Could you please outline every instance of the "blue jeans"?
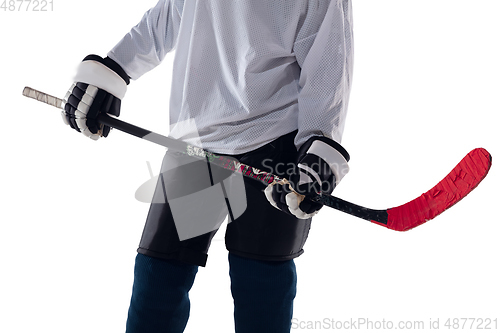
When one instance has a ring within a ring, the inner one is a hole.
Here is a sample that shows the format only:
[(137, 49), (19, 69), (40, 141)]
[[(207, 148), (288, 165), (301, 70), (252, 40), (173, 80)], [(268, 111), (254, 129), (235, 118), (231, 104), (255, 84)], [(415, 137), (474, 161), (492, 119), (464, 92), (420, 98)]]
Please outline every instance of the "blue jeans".
[[(231, 286), (231, 291), (234, 301), (234, 316), (236, 333), (290, 333), (293, 307), (293, 300), (296, 294), (296, 272), (293, 260), (283, 261), (264, 261), (245, 258), (229, 254)], [(180, 333), (184, 331), (189, 317), (190, 304), (188, 293), (193, 284), (199, 266), (187, 264), (173, 260), (164, 260), (138, 254), (136, 258), (132, 296), (128, 315), (126, 333)]]

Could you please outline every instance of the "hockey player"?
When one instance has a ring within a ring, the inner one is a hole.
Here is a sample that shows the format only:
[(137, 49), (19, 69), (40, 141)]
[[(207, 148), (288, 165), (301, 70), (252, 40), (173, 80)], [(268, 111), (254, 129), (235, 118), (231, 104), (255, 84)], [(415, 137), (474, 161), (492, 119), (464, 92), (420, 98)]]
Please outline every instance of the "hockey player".
[[(282, 333), (290, 331), (293, 302), (296, 292), (296, 273), (293, 259), (302, 254), (313, 216), (322, 207), (304, 200), (310, 193), (330, 193), (347, 172), (349, 156), (340, 143), (345, 121), (352, 76), (352, 24), (350, 0), (160, 0), (142, 19), (104, 58), (94, 55), (87, 56), (79, 66), (74, 83), (65, 98), (63, 120), (74, 129), (95, 140), (108, 135), (110, 129), (97, 123), (96, 116), (102, 111), (119, 117), (121, 103), (131, 79), (135, 80), (161, 63), (167, 53), (176, 48), (170, 102), (170, 136), (202, 147), (210, 151), (231, 156), (243, 163), (286, 177), (288, 181), (265, 186), (256, 181), (245, 179), (246, 210), (238, 215), (231, 214), (224, 241), (228, 250), (236, 332)], [(190, 304), (188, 294), (199, 266), (205, 266), (209, 246), (216, 229), (193, 237), (181, 238), (173, 211), (173, 199), (196, 192), (183, 186), (211, 179), (208, 185), (197, 188), (198, 193), (223, 181), (213, 179), (210, 166), (202, 161), (182, 161), (187, 157), (166, 152), (155, 197), (166, 195), (167, 201), (153, 200), (136, 257), (133, 288), (127, 323), (127, 333), (183, 332), (188, 320)], [(230, 194), (225, 208), (210, 209), (199, 223), (212, 223), (231, 210)], [(201, 209), (193, 202), (193, 210)]]

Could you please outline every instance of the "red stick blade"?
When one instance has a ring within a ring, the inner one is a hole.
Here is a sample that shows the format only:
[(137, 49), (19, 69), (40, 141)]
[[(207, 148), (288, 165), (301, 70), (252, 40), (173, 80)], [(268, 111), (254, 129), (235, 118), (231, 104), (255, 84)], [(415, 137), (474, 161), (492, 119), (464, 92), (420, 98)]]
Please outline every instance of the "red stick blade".
[(432, 219), (446, 210), (458, 202), (473, 190), (487, 175), (492, 163), (492, 158), (488, 151), (482, 148), (476, 148), (466, 155), (446, 177), (430, 190), (419, 197), (403, 205), (388, 209), (388, 219), (387, 228), (398, 231), (406, 231), (422, 224)]

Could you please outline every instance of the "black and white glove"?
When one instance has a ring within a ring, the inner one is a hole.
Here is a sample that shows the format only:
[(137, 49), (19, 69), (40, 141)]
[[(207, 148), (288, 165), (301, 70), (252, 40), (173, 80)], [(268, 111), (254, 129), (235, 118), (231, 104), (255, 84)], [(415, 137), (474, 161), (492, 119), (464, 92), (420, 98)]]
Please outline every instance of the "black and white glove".
[(267, 200), (275, 207), (300, 219), (306, 219), (315, 215), (322, 206), (322, 204), (304, 199), (310, 196), (315, 196), (319, 194), (331, 194), (333, 190), (344, 176), (349, 170), (348, 164), (349, 156), (346, 150), (338, 143), (328, 138), (324, 137), (315, 136), (306, 141), (299, 149), (297, 158), (297, 162), (289, 172), (288, 179), (273, 183), (267, 186), (265, 193)]
[(83, 59), (77, 70), (73, 85), (70, 88), (64, 98), (62, 116), (64, 123), (94, 140), (96, 140), (101, 136), (105, 137), (109, 134), (110, 128), (98, 123), (96, 119), (99, 113), (104, 112), (118, 117), (120, 113), (121, 100), (125, 95), (130, 79), (123, 69), (114, 61), (107, 57), (103, 59), (99, 56), (95, 55), (89, 55)]

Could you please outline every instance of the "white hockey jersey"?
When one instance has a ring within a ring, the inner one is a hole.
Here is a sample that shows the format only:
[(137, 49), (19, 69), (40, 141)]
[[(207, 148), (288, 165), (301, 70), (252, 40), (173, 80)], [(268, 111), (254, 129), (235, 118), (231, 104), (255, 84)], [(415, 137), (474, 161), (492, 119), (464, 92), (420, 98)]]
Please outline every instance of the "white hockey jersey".
[(260, 147), (282, 135), (298, 129), (295, 143), (298, 148), (312, 135), (325, 135), (340, 143), (344, 126), (352, 77), (352, 20), (350, 0), (161, 0), (147, 12), (140, 21), (107, 55), (120, 64), (130, 77), (135, 80), (161, 63), (168, 51), (175, 50), (172, 88), (170, 99), (170, 135), (217, 153), (240, 154)]

